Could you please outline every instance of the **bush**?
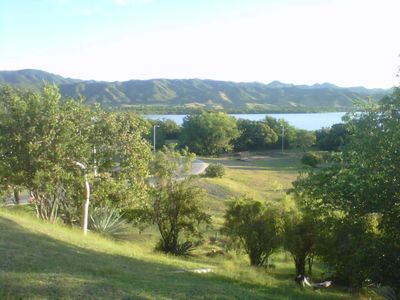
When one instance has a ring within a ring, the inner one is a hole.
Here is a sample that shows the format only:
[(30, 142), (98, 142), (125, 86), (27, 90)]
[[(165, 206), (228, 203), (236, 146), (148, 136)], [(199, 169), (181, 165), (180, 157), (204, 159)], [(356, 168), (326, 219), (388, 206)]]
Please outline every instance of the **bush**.
[(224, 174), (225, 176), (225, 169), (224, 165), (218, 163), (216, 164), (210, 164), (207, 168), (205, 172), (205, 176), (208, 177), (223, 177)]
[(122, 238), (126, 233), (126, 223), (119, 211), (113, 208), (101, 207), (97, 207), (91, 210), (89, 228), (93, 231), (97, 232), (103, 235), (115, 238)]
[(262, 266), (268, 264), (268, 258), (277, 248), (281, 246), (283, 224), (282, 214), (280, 208), (271, 204), (267, 204), (255, 201), (251, 198), (241, 197), (227, 203), (228, 208), (225, 214), (225, 221), (222, 230), (222, 232), (240, 244), (248, 255), (250, 260), (250, 264), (254, 266)]
[(307, 153), (305, 153), (301, 159), (301, 163), (312, 167), (314, 168), (323, 161), (321, 156), (315, 153), (309, 152)]

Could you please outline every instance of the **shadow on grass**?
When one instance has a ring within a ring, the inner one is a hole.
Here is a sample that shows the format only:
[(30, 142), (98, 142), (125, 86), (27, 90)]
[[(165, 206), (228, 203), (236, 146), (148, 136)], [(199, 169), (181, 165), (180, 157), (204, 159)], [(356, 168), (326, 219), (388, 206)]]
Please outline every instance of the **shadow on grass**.
[(213, 274), (173, 273), (176, 268), (164, 264), (148, 262), (124, 256), (108, 254), (79, 247), (72, 244), (55, 239), (46, 235), (29, 232), (15, 222), (0, 216), (0, 299), (159, 299), (313, 299), (340, 299), (334, 295), (322, 295), (302, 292), (298, 289), (285, 286), (271, 287), (245, 283), (225, 277)]

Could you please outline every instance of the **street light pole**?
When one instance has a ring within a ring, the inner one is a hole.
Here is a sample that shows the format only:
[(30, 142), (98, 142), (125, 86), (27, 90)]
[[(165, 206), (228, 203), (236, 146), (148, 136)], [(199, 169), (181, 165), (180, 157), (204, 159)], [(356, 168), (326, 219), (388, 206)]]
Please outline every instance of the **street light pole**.
[(156, 128), (157, 128), (161, 127), (158, 125), (154, 125), (153, 128), (153, 151), (155, 154), (156, 150)]
[(83, 163), (77, 162), (73, 162), (85, 172), (84, 179), (85, 177), (85, 201), (82, 210), (82, 227), (84, 235), (87, 235), (88, 225), (89, 212), (90, 194), (90, 187), (88, 179), (87, 169), (85, 165)]
[(82, 214), (83, 219), (82, 223), (82, 227), (84, 235), (87, 235), (88, 227), (89, 212), (90, 194), (90, 188), (87, 172), (85, 175), (85, 191), (86, 189), (85, 197), (85, 201)]

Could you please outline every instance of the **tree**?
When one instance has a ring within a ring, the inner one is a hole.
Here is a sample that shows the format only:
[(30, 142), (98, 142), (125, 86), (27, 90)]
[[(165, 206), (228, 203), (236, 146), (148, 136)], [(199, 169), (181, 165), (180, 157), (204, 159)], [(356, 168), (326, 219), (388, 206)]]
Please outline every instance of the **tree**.
[[(288, 122), (283, 119), (279, 119), (279, 120), (269, 116), (266, 116), (264, 122), (277, 134), (278, 138), (278, 139), (273, 147), (278, 149), (281, 148), (282, 142), (282, 138), (284, 139), (284, 146), (285, 148), (292, 147), (296, 139), (296, 135), (297, 129), (289, 124)], [(284, 129), (284, 135), (282, 136), (282, 126)]]
[[(84, 185), (82, 170), (76, 167), (75, 162), (84, 163), (90, 174), (96, 164), (99, 173), (110, 173), (115, 166), (120, 170), (113, 175), (114, 180), (125, 182), (126, 188), (131, 191), (132, 199), (125, 195), (125, 210), (140, 198), (145, 197), (146, 190), (145, 179), (148, 173), (148, 164), (150, 156), (149, 146), (143, 138), (143, 127), (138, 119), (125, 114), (109, 113), (103, 111), (98, 107), (89, 107), (84, 105), (84, 99), (62, 99), (56, 86), (46, 84), (40, 92), (22, 91), (5, 86), (0, 93), (0, 168), (3, 174), (2, 184), (28, 190), (33, 197), (38, 217), (54, 222), (60, 214), (65, 222), (72, 223), (80, 218), (75, 214), (79, 212), (82, 204)], [(94, 157), (93, 149), (94, 145), (98, 151)], [(96, 183), (102, 182), (100, 177)]]
[(210, 223), (210, 216), (203, 212), (201, 204), (205, 196), (204, 192), (199, 188), (189, 185), (189, 179), (181, 181), (162, 189), (154, 189), (152, 196), (152, 202), (151, 217), (159, 230), (161, 237), (156, 249), (177, 255), (186, 254), (194, 245), (193, 238), (197, 238), (201, 237), (200, 225)]
[[(203, 211), (202, 203), (205, 197), (204, 191), (198, 187), (192, 186), (190, 178), (183, 179), (179, 176), (185, 172), (185, 166), (190, 165), (193, 155), (185, 156), (175, 150), (170, 146), (157, 153), (153, 161), (152, 168), (153, 178), (149, 201), (146, 206), (136, 210), (132, 216), (141, 223), (142, 229), (152, 224), (156, 225), (160, 233), (160, 239), (156, 247), (158, 250), (176, 255), (184, 255), (195, 246), (195, 240), (202, 237), (202, 227), (210, 224), (211, 217)], [(187, 154), (184, 150), (183, 154)]]
[(176, 122), (172, 120), (165, 119), (163, 120), (148, 120), (147, 123), (149, 135), (148, 133), (147, 138), (149, 143), (153, 144), (154, 140), (154, 126), (157, 126), (156, 131), (156, 149), (162, 149), (162, 147), (168, 143), (176, 143), (181, 130), (180, 126)]
[(314, 215), (321, 219), (324, 228), (328, 228), (330, 233), (325, 244), (332, 246), (320, 252), (325, 260), (336, 268), (336, 276), (359, 287), (366, 278), (371, 279), (375, 283), (392, 285), (399, 292), (398, 286), (400, 262), (398, 254), (400, 250), (400, 176), (398, 171), (400, 167), (400, 158), (398, 154), (400, 147), (400, 91), (397, 87), (392, 94), (382, 99), (379, 104), (369, 103), (360, 113), (348, 116), (347, 127), (350, 133), (348, 140), (343, 149), (340, 162), (323, 169), (310, 171), (307, 177), (298, 180), (294, 184), (297, 194), (302, 195), (305, 204)]
[(300, 130), (297, 130), (295, 139), (292, 144), (293, 147), (297, 147), (301, 148), (305, 153), (308, 147), (309, 148), (315, 144), (316, 142), (316, 137), (314, 132), (312, 132), (305, 130)]
[(166, 119), (161, 123), (161, 128), (164, 130), (166, 137), (167, 140), (177, 140), (181, 129), (180, 127), (176, 122), (172, 120)]
[(238, 240), (241, 245), (249, 257), (251, 266), (261, 266), (267, 264), (269, 256), (281, 245), (282, 237), (282, 214), (279, 208), (269, 203), (265, 204), (246, 197), (240, 197), (228, 202), (222, 232), (234, 240)]
[(325, 128), (316, 131), (316, 142), (319, 149), (327, 151), (339, 151), (344, 145), (346, 141), (349, 134), (345, 124), (335, 124), (330, 128)]
[(242, 150), (262, 149), (272, 145), (276, 143), (278, 139), (277, 135), (265, 122), (261, 121), (254, 121), (243, 119), (239, 119), (237, 122), (238, 128), (241, 133), (239, 138), (234, 143), (235, 150), (244, 151)]
[(184, 120), (180, 137), (180, 145), (189, 147), (189, 150), (197, 154), (204, 155), (217, 155), (232, 149), (232, 142), (240, 135), (235, 119), (223, 112), (203, 112), (199, 115), (188, 115)]
[[(285, 214), (284, 233), (284, 246), (287, 251), (289, 251), (293, 258), (295, 265), (296, 275), (311, 275), (313, 256), (315, 252), (315, 246), (318, 237), (317, 224), (314, 218), (305, 212), (296, 208), (287, 211)], [(306, 264), (308, 261), (308, 269), (306, 273)]]

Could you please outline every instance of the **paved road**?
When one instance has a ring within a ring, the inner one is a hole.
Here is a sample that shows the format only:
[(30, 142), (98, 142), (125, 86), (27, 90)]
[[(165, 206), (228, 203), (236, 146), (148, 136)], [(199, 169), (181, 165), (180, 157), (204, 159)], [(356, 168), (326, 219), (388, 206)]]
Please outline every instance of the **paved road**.
[(198, 175), (204, 172), (206, 168), (207, 168), (209, 164), (197, 159), (192, 162), (192, 164), (190, 172), (191, 175)]

